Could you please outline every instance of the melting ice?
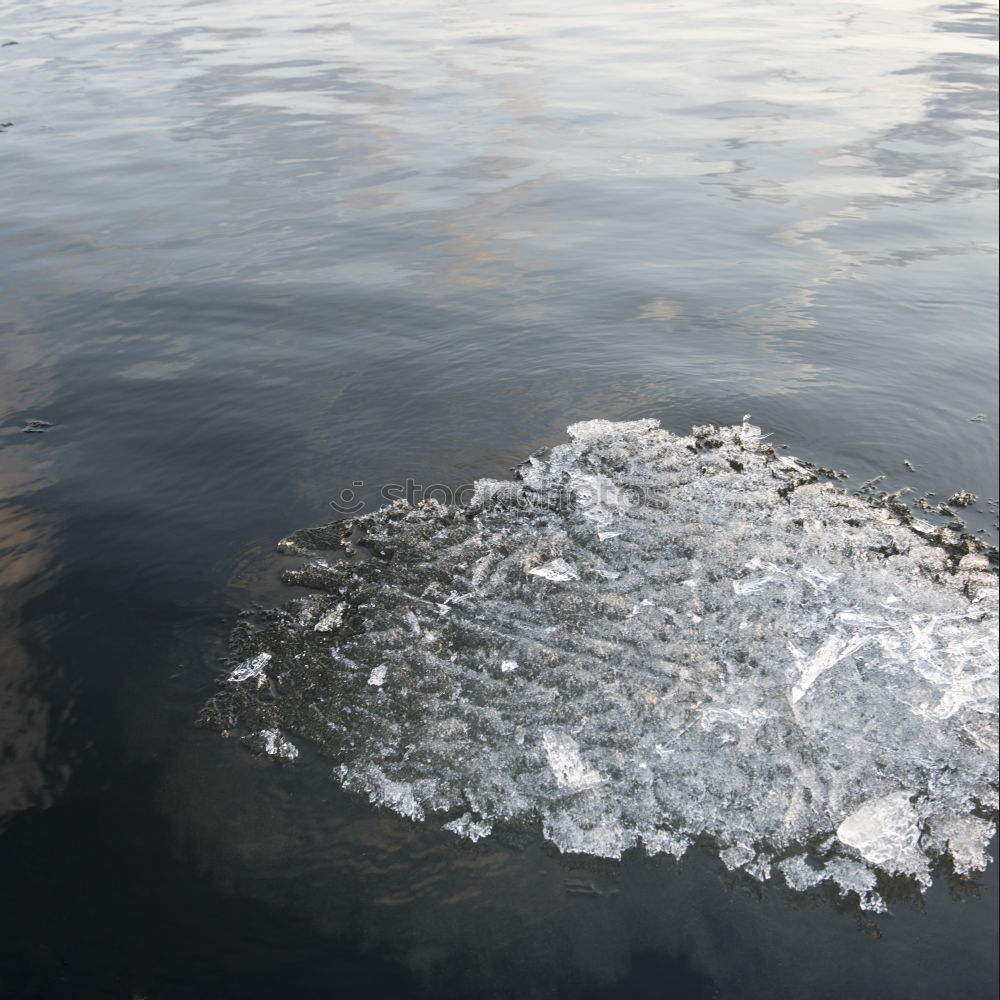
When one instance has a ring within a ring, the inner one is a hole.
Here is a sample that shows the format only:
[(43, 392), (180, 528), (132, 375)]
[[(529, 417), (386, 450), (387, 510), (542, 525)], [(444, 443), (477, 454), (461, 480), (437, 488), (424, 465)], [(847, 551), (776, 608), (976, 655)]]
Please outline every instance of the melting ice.
[[(777, 872), (796, 890), (828, 880), (869, 908), (881, 908), (880, 881), (900, 875), (927, 886), (934, 862), (945, 859), (961, 874), (983, 868), (997, 806), (997, 575), (983, 546), (946, 529), (931, 530), (818, 480), (806, 464), (775, 453), (751, 424), (699, 428), (677, 437), (647, 420), (626, 423), (591, 421), (569, 427), (570, 441), (521, 467), (519, 483), (480, 481), (468, 508), (401, 502), (352, 521), (301, 532), (280, 544), (281, 551), (313, 557), (285, 578), (313, 593), (236, 630), (232, 670), (202, 721), (243, 735), (250, 748), (290, 761), (298, 752), (284, 733), (309, 741), (338, 762), (333, 776), (345, 786), (416, 821), (432, 817), (448, 831), (476, 840), (500, 824), (536, 824), (560, 849), (616, 858), (633, 846), (680, 856), (697, 836), (715, 843), (725, 864), (763, 879)], [(330, 560), (329, 551), (353, 543), (372, 553), (367, 561)]]

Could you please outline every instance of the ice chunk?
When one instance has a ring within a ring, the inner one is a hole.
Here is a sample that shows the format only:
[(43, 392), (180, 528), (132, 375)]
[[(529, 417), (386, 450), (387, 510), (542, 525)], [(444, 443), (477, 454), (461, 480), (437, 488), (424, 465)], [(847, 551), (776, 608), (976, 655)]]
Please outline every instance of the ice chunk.
[(963, 490), (959, 490), (951, 495), (947, 501), (950, 505), (963, 507), (968, 506), (976, 502), (979, 498), (976, 494)]
[(824, 868), (824, 879), (835, 882), (842, 897), (852, 891), (857, 893), (861, 909), (883, 913), (887, 908), (881, 895), (876, 891), (877, 879), (873, 871), (865, 864), (846, 858), (833, 858)]
[(824, 874), (838, 884), (842, 893), (854, 891), (863, 896), (875, 888), (877, 884), (877, 879), (873, 871), (865, 865), (846, 858), (834, 858), (825, 865)]
[(790, 697), (792, 704), (797, 703), (804, 695), (821, 674), (828, 670), (843, 659), (855, 653), (867, 643), (868, 637), (857, 636), (847, 639), (833, 634), (827, 638), (822, 645), (809, 660), (805, 661), (804, 654), (793, 644), (789, 642), (789, 648), (800, 665), (801, 675), (792, 688)]
[(831, 572), (825, 573), (812, 566), (805, 566), (801, 572), (801, 576), (805, 581), (818, 590), (825, 590), (835, 583), (842, 577), (843, 573)]
[(615, 812), (603, 798), (593, 792), (583, 791), (568, 799), (555, 802), (545, 815), (542, 826), (544, 837), (558, 844), (565, 852), (584, 853), (609, 858), (620, 858), (623, 852), (634, 846), (637, 840), (636, 832), (621, 825)]
[(583, 515), (590, 520), (603, 521), (613, 517), (617, 508), (627, 507), (630, 503), (630, 499), (626, 492), (620, 489), (610, 477), (599, 474), (577, 474), (570, 476), (569, 485), (573, 496)]
[(244, 733), (249, 747), (268, 754), (268, 732), (307, 740), (338, 764), (333, 776), (345, 787), (414, 820), (433, 814), (464, 837), (507, 822), (534, 824), (562, 850), (617, 857), (632, 846), (679, 855), (696, 839), (716, 843), (724, 862), (763, 880), (774, 867), (796, 889), (828, 881), (877, 910), (876, 879), (901, 873), (926, 884), (929, 860), (944, 854), (961, 874), (984, 866), (997, 780), (997, 575), (985, 548), (954, 533), (927, 532), (877, 503), (818, 482), (807, 463), (778, 457), (753, 425), (696, 427), (687, 437), (670, 434), (649, 420), (618, 424), (597, 420), (573, 425), (568, 442), (520, 467), (517, 483), (481, 482), (467, 507), (401, 502), (319, 533), (362, 540), (371, 559), (308, 562), (286, 578), (311, 588), (309, 596), (236, 631), (230, 681), (205, 709), (205, 722)]
[(567, 427), (567, 433), (570, 438), (582, 444), (597, 444), (620, 439), (622, 435), (642, 434), (654, 431), (659, 427), (659, 421), (651, 418), (644, 418), (636, 421), (620, 422), (615, 422), (599, 419), (576, 423)]
[(542, 743), (552, 772), (559, 787), (571, 791), (580, 791), (602, 783), (601, 775), (585, 764), (580, 755), (578, 743), (570, 736), (550, 730), (542, 733)]
[(578, 573), (565, 559), (557, 558), (545, 563), (541, 566), (529, 569), (529, 574), (547, 579), (556, 582), (562, 582), (579, 579)]
[(796, 890), (803, 891), (819, 884), (824, 878), (823, 871), (810, 866), (804, 856), (796, 855), (781, 861), (777, 866), (783, 875), (789, 887)]
[(239, 683), (249, 679), (259, 677), (272, 658), (272, 654), (268, 652), (262, 652), (243, 661), (234, 668), (227, 677), (228, 682)]
[(743, 863), (742, 868), (750, 875), (760, 881), (764, 882), (770, 879), (772, 871), (771, 857), (768, 854), (758, 854), (751, 860)]
[(335, 629), (341, 625), (343, 621), (343, 617), (346, 606), (345, 602), (339, 602), (336, 607), (322, 615), (314, 626), (314, 631), (330, 631)]
[(917, 812), (912, 803), (913, 792), (898, 791), (865, 802), (843, 819), (837, 828), (837, 837), (844, 843), (854, 848), (869, 862), (889, 872), (921, 876), (926, 872), (927, 858), (917, 847), (920, 831)]
[(951, 855), (955, 872), (959, 874), (966, 874), (984, 869), (987, 865), (989, 858), (986, 847), (996, 832), (996, 827), (989, 821), (973, 815), (947, 816), (934, 824), (932, 831), (936, 839), (936, 846), (942, 851), (946, 850)]
[(641, 832), (640, 838), (649, 854), (667, 854), (679, 859), (686, 853), (692, 842), (691, 838), (661, 829), (649, 829)]
[(735, 870), (744, 866), (751, 862), (756, 856), (756, 851), (748, 844), (740, 842), (731, 847), (720, 851), (720, 858), (729, 870)]
[(728, 723), (736, 725), (740, 729), (759, 725), (773, 716), (760, 707), (748, 708), (736, 706), (710, 705), (699, 709), (702, 727), (706, 729), (715, 724), (722, 723)]
[(338, 776), (346, 788), (364, 792), (368, 795), (372, 802), (389, 808), (405, 817), (416, 821), (424, 819), (425, 814), (418, 798), (418, 789), (414, 783), (391, 780), (378, 765), (372, 764), (356, 769), (350, 769), (343, 766), (339, 769)]
[(733, 591), (739, 596), (750, 594), (755, 594), (774, 581), (775, 577), (771, 576), (766, 576), (758, 579), (742, 580), (732, 580)]
[(443, 825), (442, 829), (453, 833), (475, 842), (489, 835), (492, 831), (492, 824), (481, 820), (476, 820), (471, 813), (466, 812), (461, 817)]

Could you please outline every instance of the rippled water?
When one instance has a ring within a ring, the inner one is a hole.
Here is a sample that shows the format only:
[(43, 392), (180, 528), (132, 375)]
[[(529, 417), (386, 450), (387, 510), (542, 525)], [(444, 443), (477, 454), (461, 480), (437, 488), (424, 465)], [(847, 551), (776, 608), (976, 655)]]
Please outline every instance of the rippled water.
[[(219, 675), (217, 659), (239, 607), (284, 598), (273, 542), (296, 527), (329, 519), (328, 501), (347, 488), (371, 506), (386, 482), (457, 484), (503, 472), (577, 419), (655, 417), (672, 430), (752, 416), (796, 455), (943, 499), (960, 486), (987, 500), (996, 496), (996, 13), (988, 3), (560, 4), (266, 2), (1, 3), (0, 63), (0, 150), (5, 198), (0, 223), (0, 359), (4, 621), (0, 675), (0, 867), (6, 910), (0, 988), (13, 996), (217, 996), (506, 993), (707, 996), (994, 995), (997, 869), (979, 898), (951, 899), (945, 885), (879, 919), (880, 938), (858, 932), (856, 915), (732, 883), (710, 856), (692, 852), (680, 866), (641, 858), (582, 866), (532, 840), (462, 846), (339, 792), (315, 759), (280, 775), (190, 724)], [(965, 509), (971, 529), (996, 540), (995, 505)], [(21, 433), (28, 418), (55, 424), (40, 433)]]

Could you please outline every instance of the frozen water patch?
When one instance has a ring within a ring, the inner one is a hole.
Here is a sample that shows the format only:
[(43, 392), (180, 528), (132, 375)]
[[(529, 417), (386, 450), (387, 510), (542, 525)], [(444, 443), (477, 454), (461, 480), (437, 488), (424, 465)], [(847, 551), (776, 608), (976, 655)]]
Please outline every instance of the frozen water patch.
[(469, 507), (399, 503), (343, 524), (304, 531), (281, 543), (280, 550), (301, 555), (349, 544), (369, 550), (365, 562), (314, 558), (285, 578), (314, 592), (236, 630), (229, 682), (203, 712), (204, 723), (242, 731), (253, 750), (290, 760), (283, 731), (303, 737), (337, 760), (337, 781), (414, 821), (436, 813), (446, 830), (473, 839), (487, 836), (497, 824), (533, 824), (562, 849), (613, 857), (634, 846), (681, 856), (695, 838), (710, 838), (726, 866), (764, 880), (777, 873), (795, 890), (830, 882), (871, 909), (882, 909), (885, 886), (898, 876), (924, 888), (941, 859), (962, 875), (984, 868), (996, 809), (997, 725), (997, 578), (989, 551), (948, 529), (911, 523), (900, 514), (820, 482), (807, 463), (776, 454), (752, 425), (695, 428), (690, 436), (674, 436), (651, 421), (592, 421), (569, 428), (570, 441), (520, 467), (521, 482), (479, 481)]

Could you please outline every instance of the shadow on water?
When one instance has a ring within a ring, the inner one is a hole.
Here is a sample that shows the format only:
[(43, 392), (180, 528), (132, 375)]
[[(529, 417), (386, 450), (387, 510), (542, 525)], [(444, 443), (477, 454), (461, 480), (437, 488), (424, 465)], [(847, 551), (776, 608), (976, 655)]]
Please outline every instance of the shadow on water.
[(262, 903), (216, 892), (205, 879), (170, 856), (168, 822), (145, 809), (150, 775), (137, 768), (119, 776), (114, 789), (88, 788), (85, 775), (54, 809), (15, 821), (8, 831), (0, 873), (4, 887), (4, 957), (0, 969), (0, 994), (6, 998), (187, 997), (261, 997), (293, 994), (301, 996), (397, 996), (407, 993), (412, 978), (404, 966), (388, 954), (376, 961), (359, 952), (355, 942), (330, 938)]

